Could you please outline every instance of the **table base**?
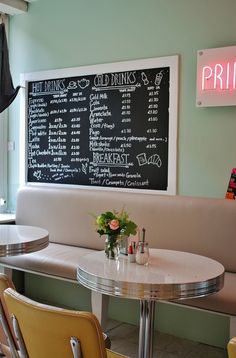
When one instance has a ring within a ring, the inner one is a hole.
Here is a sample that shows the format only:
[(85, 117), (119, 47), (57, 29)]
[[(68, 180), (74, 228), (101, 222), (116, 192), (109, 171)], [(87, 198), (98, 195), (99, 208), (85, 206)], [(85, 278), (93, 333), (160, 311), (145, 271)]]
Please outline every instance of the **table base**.
[(155, 305), (155, 301), (153, 300), (140, 300), (140, 319), (139, 340), (139, 352), (138, 357), (141, 358), (152, 358), (153, 354), (153, 335), (154, 327)]

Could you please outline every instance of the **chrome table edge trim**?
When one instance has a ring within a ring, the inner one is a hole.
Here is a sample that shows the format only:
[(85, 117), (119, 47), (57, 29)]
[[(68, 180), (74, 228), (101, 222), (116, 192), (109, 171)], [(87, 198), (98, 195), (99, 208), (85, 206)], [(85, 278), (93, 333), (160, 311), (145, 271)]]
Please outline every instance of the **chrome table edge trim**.
[(98, 277), (85, 271), (79, 267), (77, 271), (77, 278), (79, 283), (92, 290), (112, 296), (121, 296), (127, 298), (144, 300), (148, 299), (159, 300), (167, 300), (186, 299), (200, 297), (212, 294), (217, 292), (224, 286), (224, 272), (220, 275), (218, 277), (201, 282), (177, 284), (157, 284), (137, 283), (121, 281), (117, 282), (116, 281)]
[(17, 243), (13, 244), (0, 245), (0, 257), (16, 256), (19, 255), (35, 252), (43, 249), (47, 247), (49, 244), (48, 236), (43, 237), (45, 238), (41, 238), (32, 242)]

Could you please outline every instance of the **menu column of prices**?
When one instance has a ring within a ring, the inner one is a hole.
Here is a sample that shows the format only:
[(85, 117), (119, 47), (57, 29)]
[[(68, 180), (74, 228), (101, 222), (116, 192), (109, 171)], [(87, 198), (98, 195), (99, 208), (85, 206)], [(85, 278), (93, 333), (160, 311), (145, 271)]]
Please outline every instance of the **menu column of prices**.
[(75, 77), (28, 82), (28, 182), (40, 182), (137, 189), (166, 190), (168, 183), (168, 152), (169, 110), (169, 67), (154, 69), (148, 69), (81, 76)]

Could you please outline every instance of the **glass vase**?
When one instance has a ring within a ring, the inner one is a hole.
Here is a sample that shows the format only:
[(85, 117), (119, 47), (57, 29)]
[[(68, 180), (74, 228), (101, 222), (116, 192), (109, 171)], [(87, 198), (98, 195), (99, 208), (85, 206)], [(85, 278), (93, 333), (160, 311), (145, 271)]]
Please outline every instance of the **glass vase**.
[(119, 241), (117, 236), (115, 235), (116, 236), (107, 235), (107, 236), (105, 240), (105, 254), (108, 259), (111, 259), (116, 260), (119, 258), (120, 250)]
[(128, 237), (126, 236), (121, 236), (119, 240), (120, 250), (120, 254), (127, 255), (128, 255)]

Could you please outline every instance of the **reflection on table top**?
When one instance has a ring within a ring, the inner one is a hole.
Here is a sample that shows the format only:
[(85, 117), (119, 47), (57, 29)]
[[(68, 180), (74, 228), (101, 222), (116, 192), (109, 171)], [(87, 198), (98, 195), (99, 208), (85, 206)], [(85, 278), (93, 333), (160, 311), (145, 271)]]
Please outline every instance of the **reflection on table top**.
[(85, 286), (96, 291), (110, 295), (138, 299), (163, 299), (168, 300), (204, 296), (218, 291), (223, 287), (224, 275), (224, 267), (218, 262), (206, 257), (189, 253), (169, 250), (150, 249), (150, 258), (148, 266), (139, 265), (135, 263), (129, 263), (126, 256), (121, 255), (118, 261), (106, 259), (103, 251), (96, 252), (79, 258), (78, 277), (79, 282)]
[(40, 250), (48, 246), (49, 240), (49, 235), (47, 230), (37, 227), (32, 226), (16, 225), (0, 225), (0, 256), (6, 256), (19, 255), (36, 251)]

